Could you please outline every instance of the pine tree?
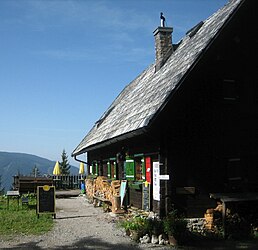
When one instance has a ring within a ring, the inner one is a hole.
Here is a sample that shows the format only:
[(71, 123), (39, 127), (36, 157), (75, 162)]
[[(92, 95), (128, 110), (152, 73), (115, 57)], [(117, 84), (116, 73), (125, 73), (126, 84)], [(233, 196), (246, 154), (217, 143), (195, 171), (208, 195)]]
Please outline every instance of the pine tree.
[(60, 163), (60, 167), (62, 175), (69, 175), (70, 173), (70, 167), (67, 154), (66, 153), (65, 148), (62, 153), (61, 158), (62, 159)]

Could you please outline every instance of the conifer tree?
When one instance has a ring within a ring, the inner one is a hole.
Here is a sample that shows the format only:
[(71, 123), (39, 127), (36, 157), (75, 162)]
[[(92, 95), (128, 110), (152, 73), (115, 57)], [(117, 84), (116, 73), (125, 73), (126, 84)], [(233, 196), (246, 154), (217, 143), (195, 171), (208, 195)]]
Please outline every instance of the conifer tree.
[(67, 154), (65, 150), (65, 148), (62, 153), (61, 158), (62, 159), (60, 163), (60, 167), (62, 175), (69, 175), (70, 173), (70, 167)]

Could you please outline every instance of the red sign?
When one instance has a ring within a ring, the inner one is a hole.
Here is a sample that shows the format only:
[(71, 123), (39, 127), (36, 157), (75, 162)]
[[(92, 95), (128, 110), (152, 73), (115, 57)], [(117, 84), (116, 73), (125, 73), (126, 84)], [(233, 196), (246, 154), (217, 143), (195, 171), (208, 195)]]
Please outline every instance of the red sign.
[(151, 183), (151, 157), (147, 157), (145, 158), (146, 168), (146, 181), (149, 183)]

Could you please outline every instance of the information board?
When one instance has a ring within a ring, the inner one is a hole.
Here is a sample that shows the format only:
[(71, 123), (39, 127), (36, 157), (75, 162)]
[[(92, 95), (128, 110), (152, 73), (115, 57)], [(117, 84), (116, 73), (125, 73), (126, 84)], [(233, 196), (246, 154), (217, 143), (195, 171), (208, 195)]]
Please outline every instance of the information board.
[(150, 184), (148, 183), (143, 183), (142, 186), (142, 209), (146, 211), (149, 211), (150, 209)]
[(45, 186), (38, 186), (37, 189), (37, 213), (39, 217), (39, 214), (48, 213), (53, 214), (55, 218), (56, 211), (55, 210), (55, 187), (53, 186), (43, 185)]

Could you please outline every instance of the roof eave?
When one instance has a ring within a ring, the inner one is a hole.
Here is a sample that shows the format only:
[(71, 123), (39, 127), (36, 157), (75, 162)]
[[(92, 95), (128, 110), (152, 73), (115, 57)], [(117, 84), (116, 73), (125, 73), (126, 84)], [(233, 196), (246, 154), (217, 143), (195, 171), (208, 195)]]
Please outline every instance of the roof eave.
[(133, 138), (133, 137), (141, 135), (147, 132), (147, 127), (143, 127), (138, 129), (115, 137), (89, 146), (82, 149), (77, 152), (73, 152), (72, 155), (72, 157), (74, 157), (90, 151), (105, 147), (115, 143), (120, 142), (127, 139)]

